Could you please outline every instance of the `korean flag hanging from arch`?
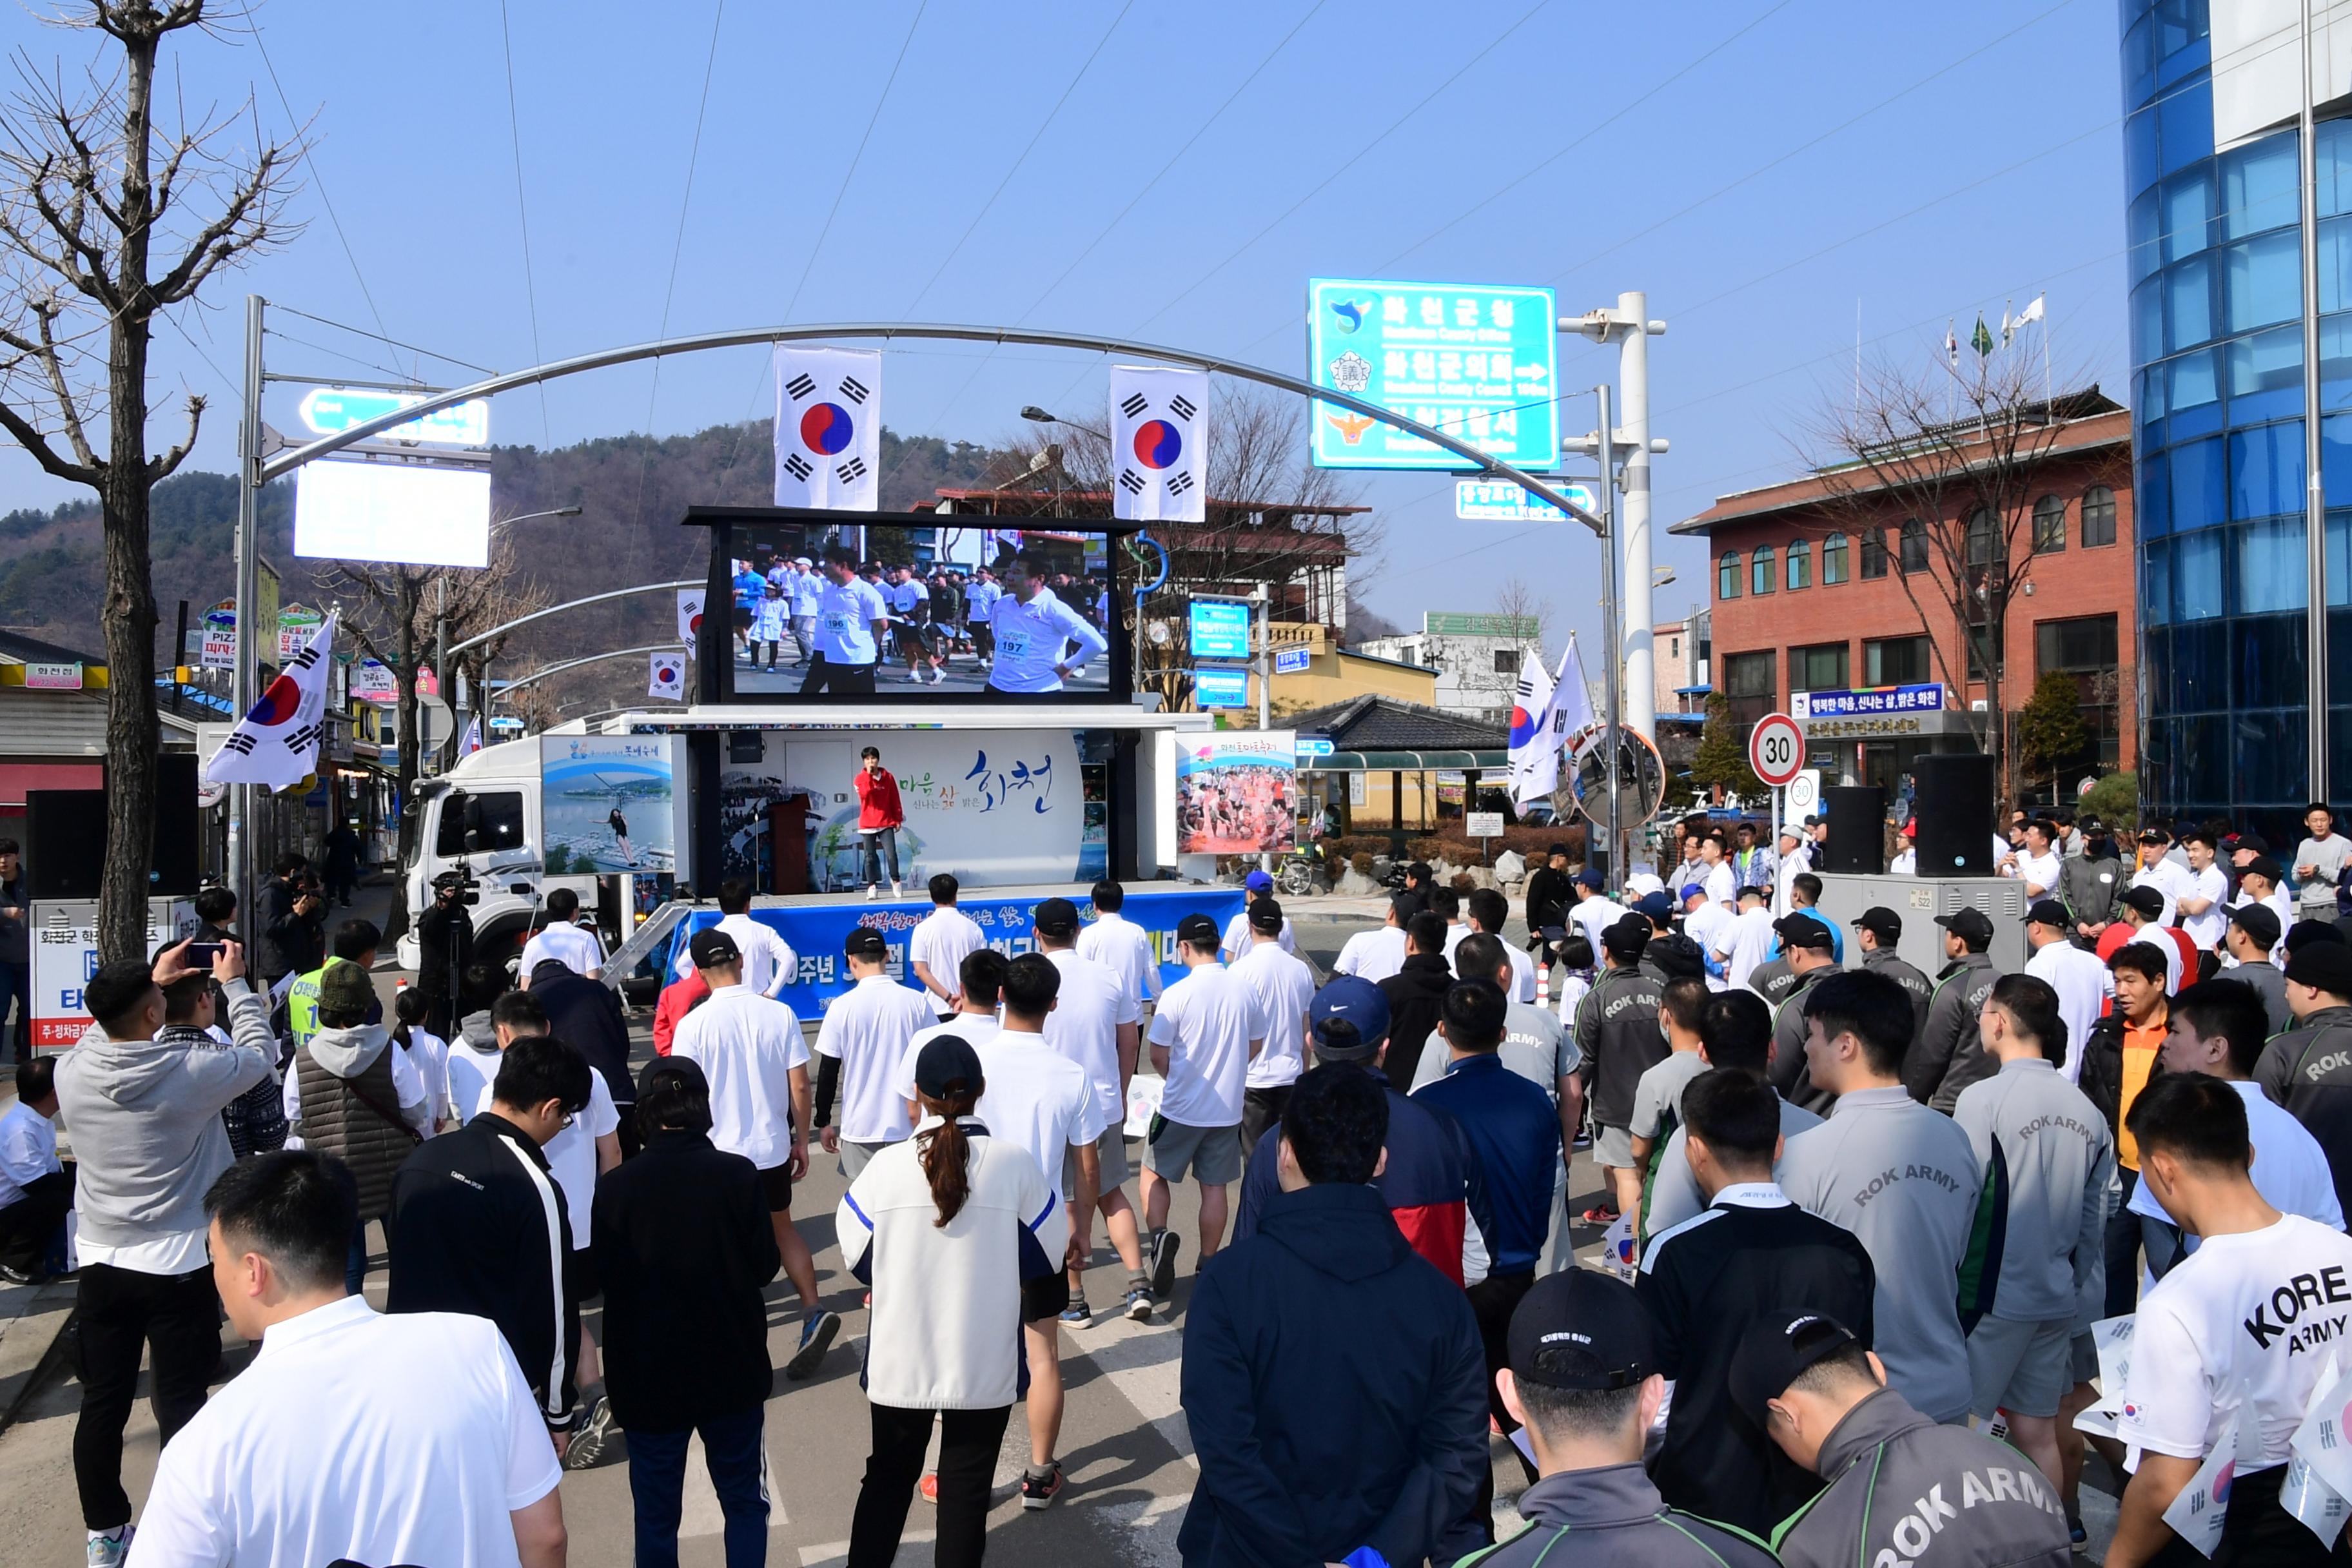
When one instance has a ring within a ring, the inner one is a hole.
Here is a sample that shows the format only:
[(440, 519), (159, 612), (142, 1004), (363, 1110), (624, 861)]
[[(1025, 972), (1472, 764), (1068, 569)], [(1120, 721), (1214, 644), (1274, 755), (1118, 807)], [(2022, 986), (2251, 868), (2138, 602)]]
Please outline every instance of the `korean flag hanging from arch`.
[(1202, 522), (1205, 515), (1208, 374), (1202, 371), (1114, 365), (1109, 379), (1111, 452), (1114, 516), (1122, 520)]
[(775, 459), (774, 500), (777, 505), (866, 511), (878, 510), (880, 352), (778, 347), (773, 351), (777, 408), (773, 430)]

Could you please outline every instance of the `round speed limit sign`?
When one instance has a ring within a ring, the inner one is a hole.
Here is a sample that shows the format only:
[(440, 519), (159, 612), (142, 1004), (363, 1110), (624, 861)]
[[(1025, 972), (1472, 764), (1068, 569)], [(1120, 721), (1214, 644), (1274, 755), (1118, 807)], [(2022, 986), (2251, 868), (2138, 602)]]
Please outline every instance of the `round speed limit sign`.
[(1752, 770), (1762, 783), (1773, 788), (1783, 788), (1797, 779), (1804, 768), (1805, 749), (1802, 732), (1790, 716), (1777, 712), (1766, 715), (1754, 725), (1748, 742), (1748, 760)]

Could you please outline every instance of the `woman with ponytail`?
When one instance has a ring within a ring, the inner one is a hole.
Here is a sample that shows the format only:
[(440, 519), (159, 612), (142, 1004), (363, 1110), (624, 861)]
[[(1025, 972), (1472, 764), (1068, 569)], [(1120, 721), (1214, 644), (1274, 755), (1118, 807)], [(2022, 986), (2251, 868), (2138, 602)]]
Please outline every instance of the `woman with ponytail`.
[(913, 1136), (877, 1152), (852, 1185), (836, 1212), (836, 1232), (844, 1257), (873, 1291), (863, 1379), (871, 1405), (873, 1446), (852, 1525), (846, 1568), (884, 1568), (896, 1554), (936, 1416), (941, 1424), (935, 1563), (939, 1568), (970, 1568), (982, 1561), (992, 1480), (1009, 1413), (1026, 1379), (1019, 1350), (1023, 1281), (1055, 1273), (1067, 1246), (1067, 1218), (1054, 1182), (1018, 1144), (994, 1139), (972, 1111), (985, 1087), (979, 1058), (967, 1041), (951, 1034), (929, 1041), (917, 1058), (914, 1081), (924, 1117)]

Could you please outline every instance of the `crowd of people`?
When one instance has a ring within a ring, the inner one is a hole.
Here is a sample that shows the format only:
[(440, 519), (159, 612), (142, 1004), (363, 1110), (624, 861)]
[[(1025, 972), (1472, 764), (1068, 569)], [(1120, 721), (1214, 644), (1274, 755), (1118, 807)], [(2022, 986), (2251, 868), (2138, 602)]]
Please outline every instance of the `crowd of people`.
[[(65, 1058), (26, 1064), (0, 1132), (0, 1265), (22, 1279), (59, 1264), (58, 1218), (77, 1210), (83, 1405), (73, 1452), (92, 1563), (560, 1562), (560, 1474), (628, 1441), (638, 1561), (674, 1563), (688, 1443), (701, 1440), (734, 1564), (763, 1560), (762, 1409), (772, 1377), (765, 1291), (782, 1274), (803, 1306), (785, 1378), (813, 1375), (843, 1331), (792, 1205), (817, 1146), (847, 1177), (832, 1234), (865, 1296), (869, 1454), (846, 1551), (856, 1568), (891, 1562), (917, 1498), (936, 1506), (935, 1562), (977, 1563), (1012, 1407), (1025, 1409), (1024, 1509), (1064, 1499), (1062, 1331), (1171, 1313), (1189, 1240), (1181, 1394), (1201, 1473), (1178, 1542), (1187, 1563), (1566, 1562), (1603, 1531), (1621, 1562), (2063, 1563), (2085, 1542), (2079, 1500), (2092, 1448), (2122, 1489), (2108, 1563), (2327, 1562), (2335, 1532), (2288, 1465), (2352, 1298), (2352, 947), (2315, 895), (2279, 913), (2277, 887), (2331, 883), (2333, 819), (2315, 806), (2293, 873), (2205, 826), (2126, 874), (2093, 824), (2028, 824), (2027, 963), (2004, 973), (1980, 910), (1936, 917), (1946, 961), (1930, 975), (1899, 958), (1905, 916), (1880, 907), (1835, 927), (1807, 869), (1776, 917), (1748, 847), (1703, 837), (1685, 877), (1612, 894), (1561, 850), (1529, 884), (1529, 952), (1505, 940), (1502, 896), (1441, 886), (1423, 867), (1320, 986), (1263, 878), (1231, 926), (1185, 916), (1169, 983), (1116, 882), (1034, 909), (1035, 952), (992, 950), (943, 876), (902, 955), (866, 926), (843, 943), (852, 985), (809, 1030), (777, 994), (797, 962), (739, 897), (690, 941), (660, 1001), (653, 1063), (632, 1074), (627, 1026), (584, 943), (545, 942), (522, 990), (474, 966), (446, 1044), (404, 994), (386, 1017), (367, 974), (380, 938), (362, 920), (335, 929), (281, 1031), (232, 940), (101, 969), (88, 991), (98, 1028)], [(135, 1533), (120, 1448), (143, 1353), (165, 1450)], [(1522, 1531), (1495, 1542), (1496, 1436), (1525, 1477)], [(1131, 1172), (1127, 1097), (1147, 1051), (1161, 1091)], [(221, 1312), (261, 1351), (211, 1402)], [(1602, 1173), (1601, 1202), (1571, 1217), (1568, 1171), (1585, 1146)], [(373, 1220), (386, 1236), (386, 1313), (360, 1300)], [(1612, 1228), (1600, 1267), (1577, 1264), (1576, 1223)], [(1088, 1301), (1099, 1218), (1116, 1284)], [(1199, 1184), (1197, 1224), (1173, 1227), (1172, 1188)], [(78, 1168), (59, 1169), (52, 1117), (71, 1125)]]

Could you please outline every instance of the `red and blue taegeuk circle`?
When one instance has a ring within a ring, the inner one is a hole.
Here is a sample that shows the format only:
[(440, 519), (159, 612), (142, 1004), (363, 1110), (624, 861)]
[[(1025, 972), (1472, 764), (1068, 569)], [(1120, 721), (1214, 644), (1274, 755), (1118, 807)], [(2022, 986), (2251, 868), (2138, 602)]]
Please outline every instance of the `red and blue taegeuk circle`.
[(301, 700), (301, 689), (290, 675), (281, 674), (274, 679), (260, 700), (249, 710), (248, 720), (257, 724), (273, 726), (289, 722), (295, 717)]
[(1513, 750), (1517, 750), (1534, 740), (1537, 729), (1537, 721), (1523, 706), (1515, 704), (1511, 711), (1508, 736), (1508, 747)]
[(1135, 432), (1132, 446), (1137, 459), (1149, 468), (1163, 469), (1176, 463), (1182, 450), (1182, 438), (1179, 429), (1168, 421), (1155, 419), (1143, 423)]
[(854, 438), (855, 426), (850, 415), (838, 405), (827, 402), (815, 405), (804, 412), (800, 422), (800, 438), (808, 449), (824, 456), (835, 455), (846, 448)]

